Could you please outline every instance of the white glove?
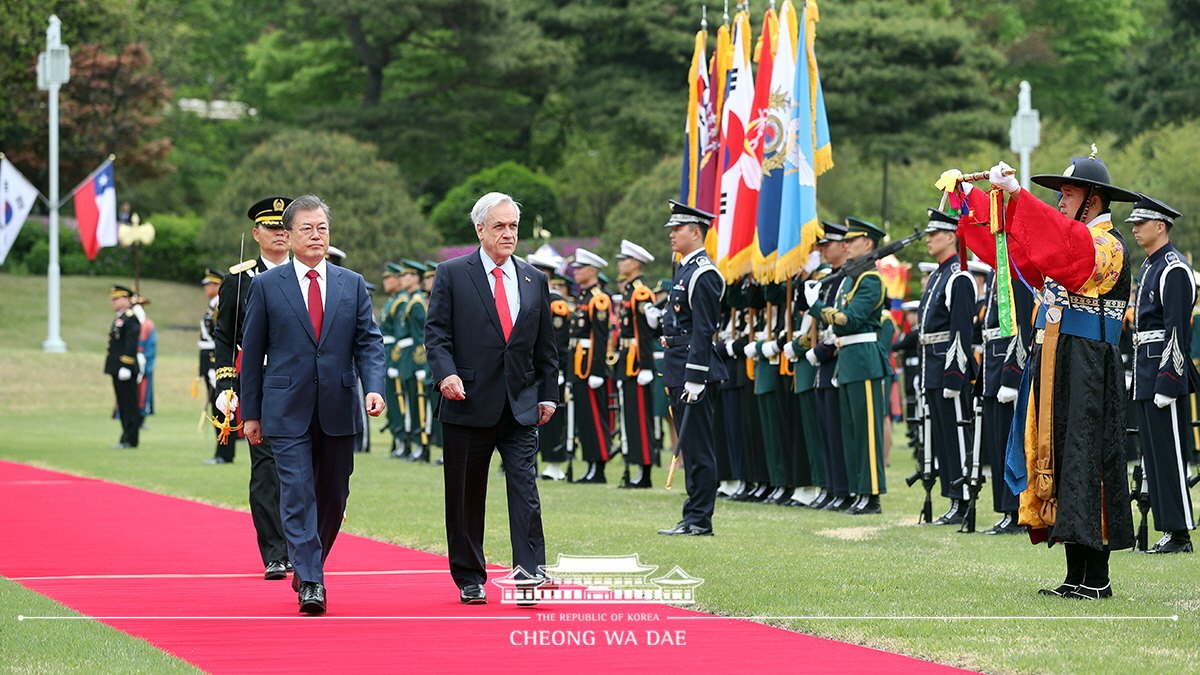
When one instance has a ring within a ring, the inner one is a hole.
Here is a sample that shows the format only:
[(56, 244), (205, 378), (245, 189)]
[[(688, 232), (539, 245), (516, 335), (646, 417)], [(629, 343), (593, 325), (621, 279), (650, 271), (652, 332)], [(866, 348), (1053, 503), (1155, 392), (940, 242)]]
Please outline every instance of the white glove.
[(820, 251), (812, 251), (810, 254), (806, 263), (803, 268), (804, 273), (811, 273), (819, 267), (821, 262), (820, 257)]
[(602, 386), (604, 382), (603, 378), (596, 376), (589, 376), (588, 381), (588, 386), (592, 389), (597, 389)]
[(1168, 406), (1175, 402), (1176, 399), (1173, 397), (1168, 397), (1162, 394), (1155, 394), (1154, 400), (1154, 404), (1159, 408), (1163, 408)]
[(1020, 186), (1015, 174), (1004, 175), (1008, 172), (1012, 172), (1014, 169), (1004, 162), (1000, 162), (989, 170), (989, 174), (988, 178), (992, 185), (1001, 189), (1010, 194), (1019, 191)]
[(652, 328), (657, 328), (664, 312), (665, 311), (653, 305), (647, 305), (644, 312), (647, 319), (648, 325)]
[(758, 355), (757, 348), (758, 343), (754, 342), (750, 342), (743, 348), (743, 352), (746, 357), (750, 359), (757, 359)]
[(943, 388), (942, 394), (945, 399), (952, 399), (956, 398), (960, 395), (960, 391), (947, 388)]
[(783, 348), (783, 352), (786, 358), (790, 361), (796, 361), (797, 357), (792, 342), (786, 342)]
[(969, 195), (974, 188), (973, 184), (968, 182), (961, 183), (961, 188), (964, 196)]
[(562, 372), (560, 370), (558, 377), (558, 383), (561, 387), (565, 382), (565, 378)]
[(921, 379), (920, 375), (913, 376), (913, 386), (914, 390), (921, 390)]
[(415, 378), (419, 381), (424, 381), (427, 374), (425, 370), (417, 370), (415, 373)]
[(724, 347), (726, 352), (732, 358), (736, 356), (734, 349), (734, 343), (732, 339), (726, 339), (724, 343)]
[(388, 368), (386, 372), (388, 378), (393, 379), (399, 378), (398, 368)]
[(997, 400), (999, 403), (1006, 404), (1015, 400), (1018, 395), (1018, 390), (1014, 388), (1005, 386), (1001, 386), (997, 394)]
[(146, 373), (146, 358), (143, 352), (138, 352), (136, 356), (139, 369), (139, 373)]
[(637, 375), (637, 384), (640, 386), (645, 386), (650, 384), (654, 378), (654, 371), (647, 369), (641, 369)]
[(820, 293), (820, 287), (821, 285), (819, 281), (809, 280), (804, 282), (804, 296), (807, 304), (811, 307), (818, 301)]
[(685, 382), (684, 386), (685, 394), (685, 398), (688, 403), (698, 401), (706, 386), (702, 383)]
[[(239, 400), (237, 394), (232, 392), (222, 392), (217, 396), (216, 403), (217, 409), (222, 413), (231, 414), (236, 411), (239, 405)], [(227, 394), (229, 396), (228, 405), (226, 399)]]
[(762, 343), (762, 348), (763, 355), (767, 358), (774, 358), (779, 352), (779, 348), (776, 342), (772, 340), (773, 341), (766, 341)]
[(819, 366), (819, 361), (815, 351), (815, 349), (809, 349), (805, 355), (806, 360), (813, 366)]
[(216, 386), (216, 378), (214, 369), (209, 369), (206, 374), (209, 386), (215, 388)]
[(117, 378), (121, 381), (128, 381), (132, 376), (132, 371), (125, 367), (121, 367), (118, 371)]

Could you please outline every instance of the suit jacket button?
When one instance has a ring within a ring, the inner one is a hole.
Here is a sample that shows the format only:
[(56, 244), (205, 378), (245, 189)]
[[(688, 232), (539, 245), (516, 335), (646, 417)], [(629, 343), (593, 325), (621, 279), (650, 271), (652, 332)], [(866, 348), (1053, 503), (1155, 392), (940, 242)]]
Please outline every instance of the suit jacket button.
[(314, 378), (313, 382), (314, 384), (318, 384), (318, 378)]
[(322, 352), (318, 351), (316, 354), (316, 355), (319, 359), (322, 355)]

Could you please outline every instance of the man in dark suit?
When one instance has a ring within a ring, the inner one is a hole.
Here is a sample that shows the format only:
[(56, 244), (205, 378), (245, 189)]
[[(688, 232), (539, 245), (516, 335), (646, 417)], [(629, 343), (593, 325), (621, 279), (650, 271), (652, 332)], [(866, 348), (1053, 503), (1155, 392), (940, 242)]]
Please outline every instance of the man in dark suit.
[(328, 206), (316, 195), (304, 195), (285, 208), (282, 222), (290, 237), (293, 260), (254, 277), (247, 306), (243, 345), (242, 400), (246, 438), (253, 445), (268, 437), (273, 448), (280, 481), (280, 510), (290, 559), (294, 567), (293, 589), (298, 590), (301, 613), (324, 614), (326, 607), (323, 566), (339, 530), (349, 490), (356, 436), (364, 427), (357, 385), (360, 377), (366, 390), (366, 413), (376, 417), (384, 411), (384, 365), (382, 337), (373, 316), (370, 296), (361, 275), (326, 262), (331, 216)]
[(443, 394), (436, 413), (443, 424), (446, 519), (450, 570), (464, 604), (486, 604), (486, 571), (482, 545), (488, 471), (493, 449), (498, 449), (505, 467), (513, 561), (518, 577), (532, 585), (543, 579), (539, 570), (545, 565), (545, 550), (536, 477), (537, 426), (550, 420), (558, 401), (557, 358), (546, 274), (514, 257), (520, 208), (508, 195), (490, 192), (479, 199), (471, 214), (481, 246), (476, 251), (440, 264), (431, 294), (425, 334), (428, 362), (434, 385)]

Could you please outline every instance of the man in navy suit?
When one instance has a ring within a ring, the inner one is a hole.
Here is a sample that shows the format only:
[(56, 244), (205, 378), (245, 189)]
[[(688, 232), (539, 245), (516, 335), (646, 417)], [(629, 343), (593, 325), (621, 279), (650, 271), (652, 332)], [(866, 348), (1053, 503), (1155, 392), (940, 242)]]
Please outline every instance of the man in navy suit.
[(450, 570), (464, 604), (486, 604), (486, 571), (482, 545), (488, 471), (493, 449), (499, 450), (505, 470), (514, 568), (521, 568), (516, 577), (535, 585), (542, 577), (539, 569), (545, 565), (545, 550), (536, 477), (537, 426), (549, 421), (558, 402), (557, 359), (546, 274), (514, 257), (520, 208), (507, 194), (489, 193), (480, 198), (470, 213), (481, 245), (476, 251), (440, 264), (430, 298), (424, 337), (433, 382), (443, 396), (436, 412), (443, 425), (446, 517)]
[(331, 216), (328, 205), (315, 195), (304, 195), (288, 205), (283, 214), (283, 226), (289, 233), (294, 260), (254, 276), (247, 305), (243, 344), (243, 364), (266, 363), (262, 368), (243, 367), (242, 378), (242, 406), (246, 437), (253, 445), (268, 437), (273, 447), (280, 481), (280, 509), (289, 555), (294, 567), (293, 588), (299, 592), (300, 612), (320, 615), (326, 608), (323, 566), (339, 530), (348, 496), (356, 434), (364, 429), (357, 384), (360, 377), (366, 390), (366, 413), (376, 417), (384, 411), (384, 359), (382, 337), (373, 317), (371, 301), (362, 275), (326, 262)]

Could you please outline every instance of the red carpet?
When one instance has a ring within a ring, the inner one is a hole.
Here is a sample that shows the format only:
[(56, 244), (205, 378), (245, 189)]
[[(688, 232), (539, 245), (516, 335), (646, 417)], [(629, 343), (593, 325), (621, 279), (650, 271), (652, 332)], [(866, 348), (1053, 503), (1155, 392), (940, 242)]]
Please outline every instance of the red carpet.
[[(497, 673), (730, 672), (736, 663), (764, 673), (959, 673), (967, 671), (734, 619), (683, 620), (702, 615), (666, 605), (574, 604), (522, 608), (498, 602), (500, 589), (489, 583), (490, 605), (460, 606), (443, 557), (343, 534), (326, 564), (331, 613), (323, 617), (300, 616), (288, 581), (262, 581), (249, 514), (12, 463), (0, 462), (0, 574), (75, 610), (142, 639), (210, 673), (466, 673)], [(650, 620), (611, 619), (613, 614), (655, 614)], [(608, 636), (630, 637), (637, 642), (610, 646)], [(10, 629), (21, 630), (13, 615), (4, 618)], [(12, 606), (5, 613), (29, 614)]]

